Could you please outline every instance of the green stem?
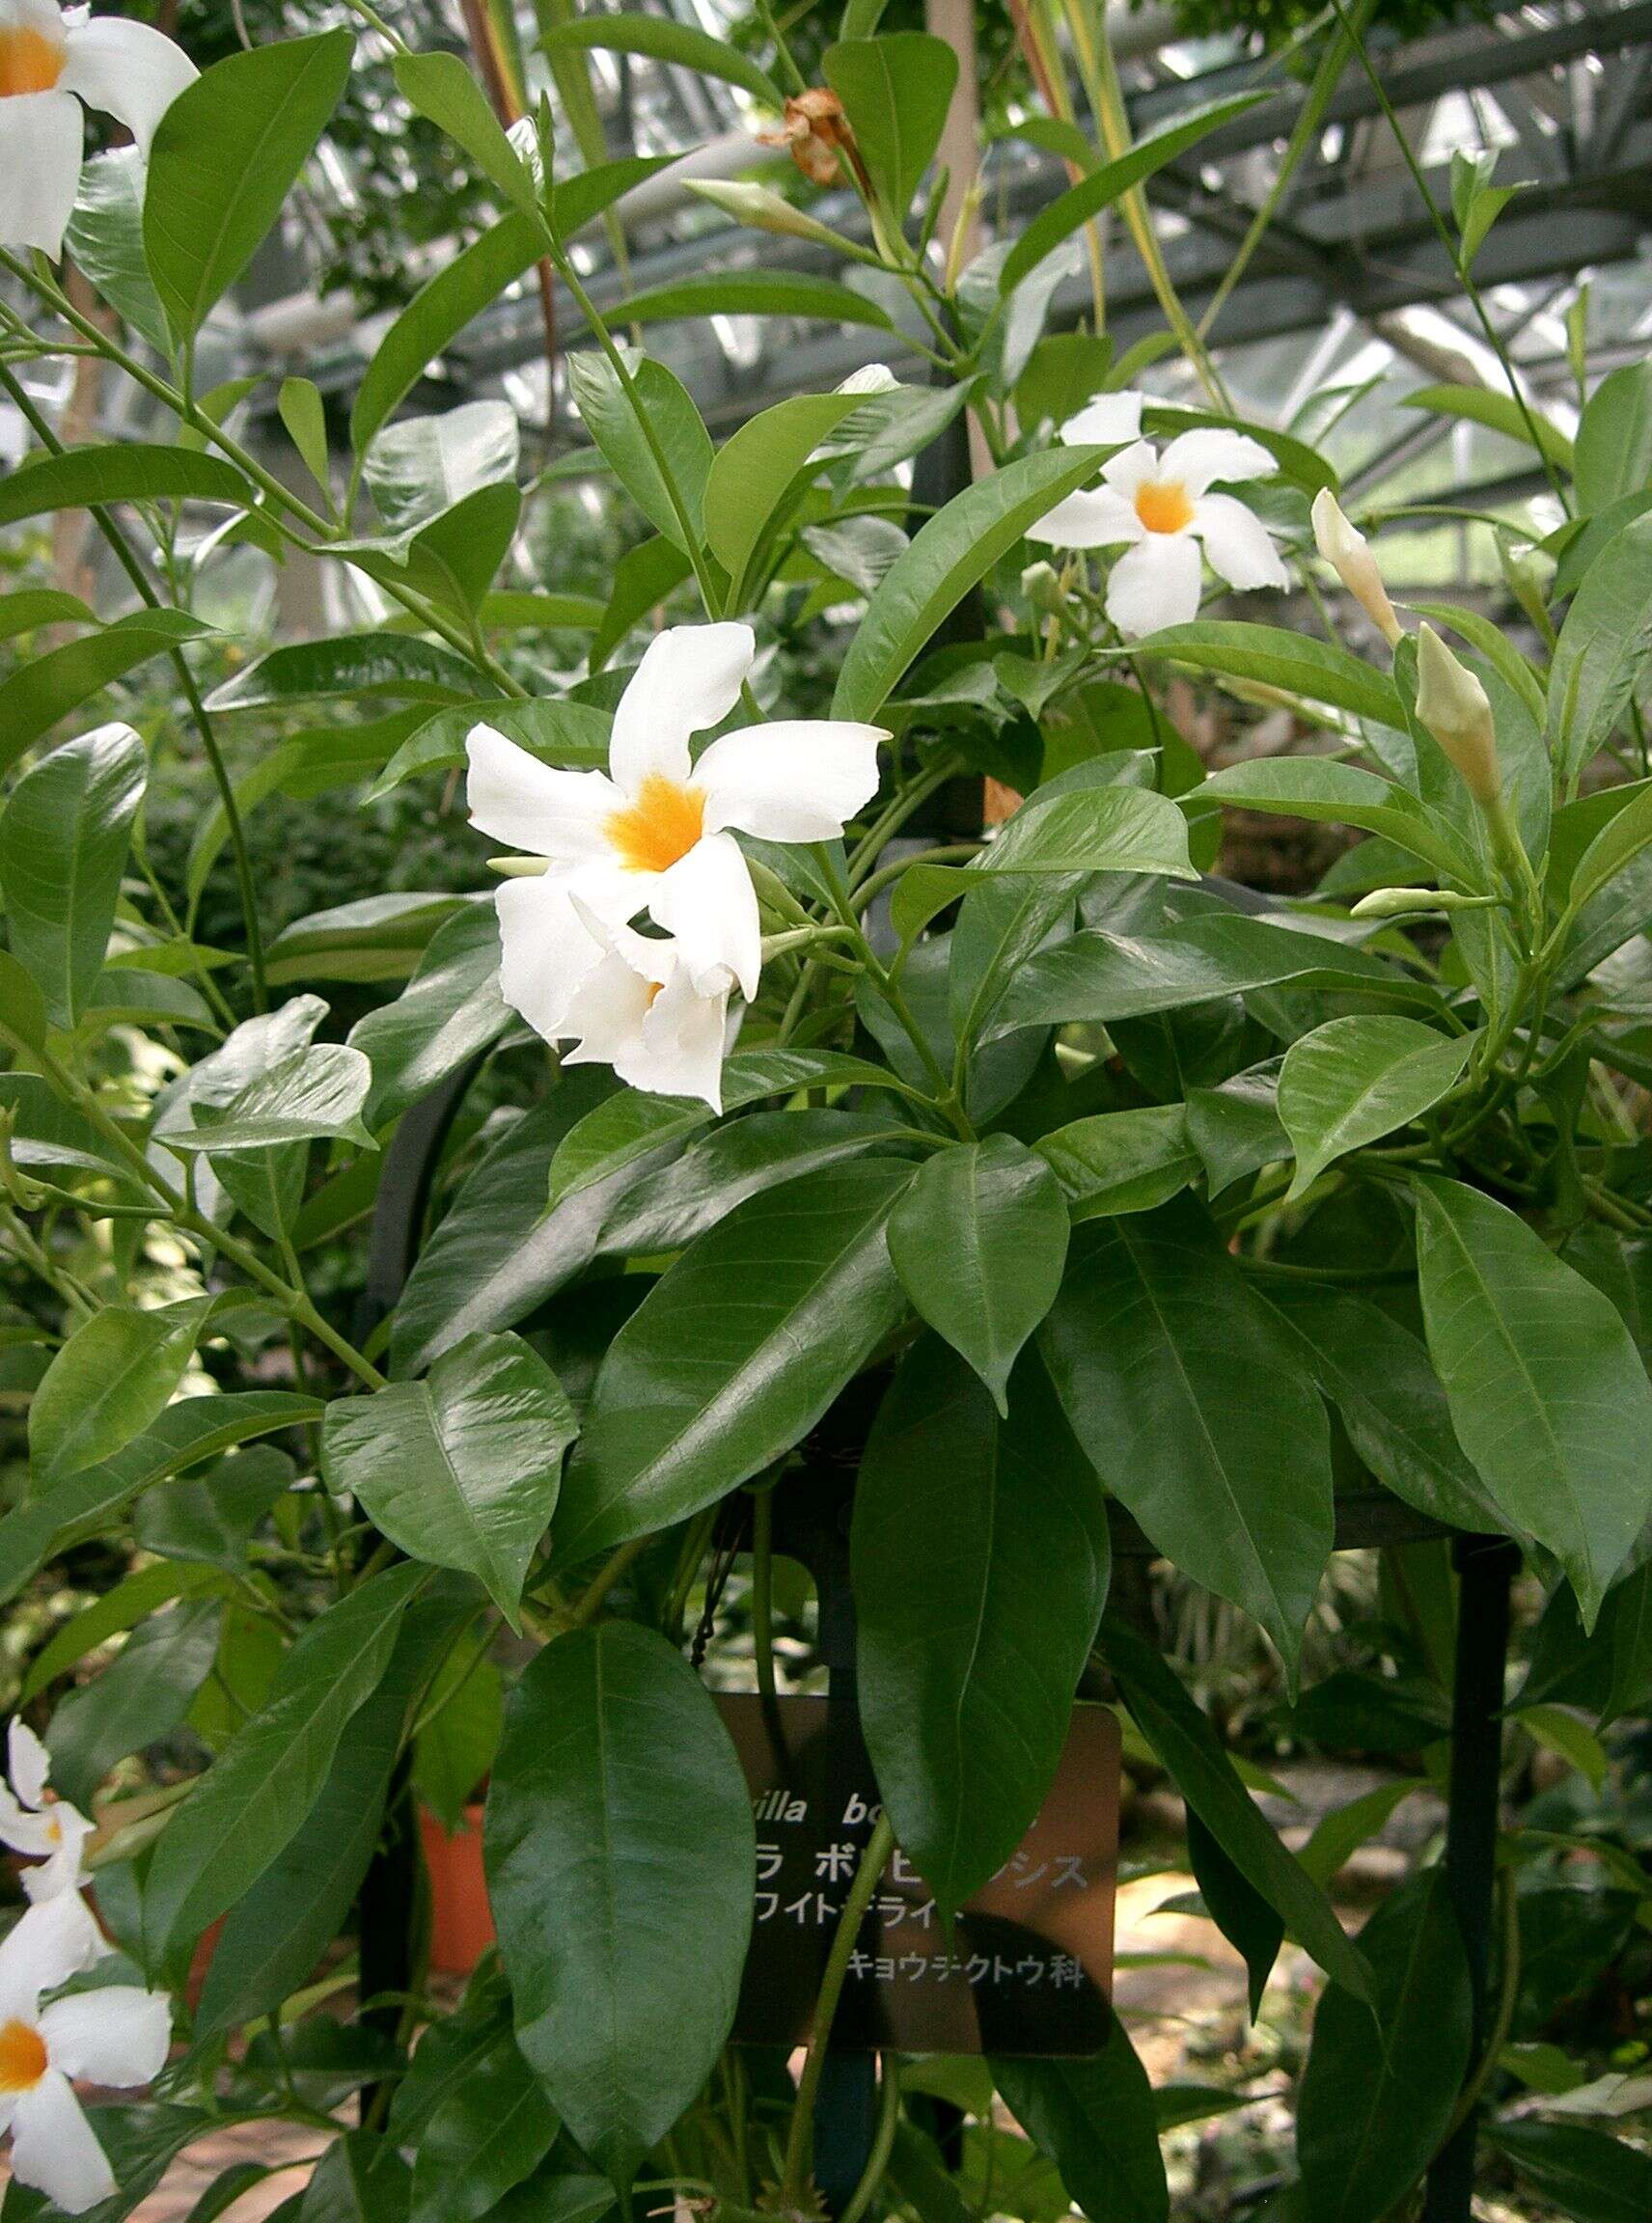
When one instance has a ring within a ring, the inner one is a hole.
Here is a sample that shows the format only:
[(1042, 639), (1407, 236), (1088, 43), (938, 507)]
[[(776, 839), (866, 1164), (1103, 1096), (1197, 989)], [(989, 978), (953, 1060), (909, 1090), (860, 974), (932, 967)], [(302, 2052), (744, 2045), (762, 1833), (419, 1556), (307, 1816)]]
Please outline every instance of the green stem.
[(753, 1551), (754, 1561), (752, 1609), (757, 1679), (759, 1693), (766, 1702), (774, 1701), (776, 1693), (772, 1619), (773, 1509), (772, 1488), (761, 1488), (753, 1494)]
[(815, 2005), (812, 2029), (788, 2125), (780, 2203), (782, 2209), (796, 2213), (805, 2206), (812, 2169), (812, 2117), (827, 2048), (849, 1963), (863, 1921), (895, 1848), (895, 1833), (887, 1813), (881, 1813), (863, 1853), (838, 1924)]

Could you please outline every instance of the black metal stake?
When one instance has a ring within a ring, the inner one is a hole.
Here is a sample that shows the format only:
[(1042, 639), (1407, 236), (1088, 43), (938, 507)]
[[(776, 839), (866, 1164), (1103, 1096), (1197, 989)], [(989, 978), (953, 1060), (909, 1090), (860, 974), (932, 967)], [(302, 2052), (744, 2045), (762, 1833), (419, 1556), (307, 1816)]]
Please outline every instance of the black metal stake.
[[(1512, 1578), (1520, 1563), (1519, 1549), (1505, 1538), (1459, 1535), (1452, 1548), (1459, 1582), (1450, 1767), (1445, 1864), (1447, 1887), (1465, 1946), (1471, 1975), (1475, 2058), (1486, 2041), (1501, 1750), (1501, 1725)], [(1477, 2130), (1476, 2112), (1472, 2112), (1436, 2157), (1428, 2177), (1423, 2223), (1471, 2223)]]

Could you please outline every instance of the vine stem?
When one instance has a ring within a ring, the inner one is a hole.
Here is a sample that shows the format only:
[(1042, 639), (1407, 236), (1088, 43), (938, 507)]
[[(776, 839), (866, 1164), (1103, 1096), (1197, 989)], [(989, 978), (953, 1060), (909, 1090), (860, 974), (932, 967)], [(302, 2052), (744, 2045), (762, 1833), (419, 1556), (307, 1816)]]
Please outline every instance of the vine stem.
[[(235, 866), (256, 1008), (261, 1014), (269, 1008), (263, 947), (249, 852), (234, 790), (216, 735), (181, 646), (174, 645), (168, 652), (209, 765), (224, 811)], [(147, 608), (158, 610), (163, 606), (125, 533), (105, 505), (96, 504), (89, 507), (94, 523)], [(8, 367), (0, 362), (0, 385), (49, 453), (60, 457), (67, 449)]]
[(796, 2214), (804, 2206), (812, 2164), (812, 2116), (829, 2042), (855, 1942), (873, 1895), (895, 1849), (895, 1831), (886, 1811), (881, 1813), (864, 1851), (836, 1930), (815, 2006), (813, 2025), (788, 2125), (780, 2204), (783, 2209)]

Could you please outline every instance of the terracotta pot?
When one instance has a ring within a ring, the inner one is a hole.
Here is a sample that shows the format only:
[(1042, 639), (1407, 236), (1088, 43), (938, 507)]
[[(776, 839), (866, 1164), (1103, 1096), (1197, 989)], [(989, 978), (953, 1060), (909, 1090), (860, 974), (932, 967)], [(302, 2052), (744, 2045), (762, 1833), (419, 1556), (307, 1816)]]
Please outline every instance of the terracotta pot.
[(483, 1807), (478, 1802), (466, 1808), (461, 1828), (450, 1833), (433, 1815), (421, 1805), (419, 1817), (423, 1849), (430, 1887), (431, 1914), (430, 1966), (437, 1973), (469, 1976), (496, 1936), (483, 1875), (482, 1827)]

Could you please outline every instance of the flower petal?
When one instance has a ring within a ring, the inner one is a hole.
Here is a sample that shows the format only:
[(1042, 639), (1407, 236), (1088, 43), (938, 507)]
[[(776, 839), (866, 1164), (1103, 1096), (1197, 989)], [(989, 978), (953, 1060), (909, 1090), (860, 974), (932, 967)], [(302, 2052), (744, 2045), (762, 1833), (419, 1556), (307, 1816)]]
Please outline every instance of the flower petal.
[(1211, 484), (1270, 476), (1278, 469), (1275, 457), (1253, 438), (1221, 427), (1199, 427), (1177, 436), (1166, 450), (1159, 470), (1164, 479), (1180, 481), (1191, 498), (1198, 499)]
[(681, 783), (690, 772), (689, 736), (718, 725), (735, 703), (756, 656), (755, 637), (749, 624), (729, 622), (668, 628), (651, 641), (616, 711), (610, 749), (610, 771), (623, 793), (633, 796), (647, 774), (656, 773)]
[(877, 751), (888, 732), (873, 726), (835, 721), (798, 721), (739, 729), (713, 742), (699, 760), (694, 778), (706, 796), (704, 822), (707, 834), (733, 828), (771, 841), (789, 843), (836, 839), (846, 824), (877, 792), (879, 778)]
[(702, 993), (712, 991), (719, 967), (734, 976), (748, 1002), (755, 998), (761, 965), (761, 934), (757, 903), (747, 862), (730, 834), (708, 834), (656, 882), (649, 903), (650, 917), (678, 942), (680, 958)]
[(1143, 440), (1136, 443), (1111, 458), (1102, 467), (1102, 476), (1105, 485), (1113, 489), (1130, 505), (1131, 499), (1143, 484), (1168, 476), (1168, 467), (1162, 463), (1153, 443)]
[(108, 1986), (60, 1998), (41, 2011), (38, 2023), (53, 2068), (69, 2076), (112, 2087), (126, 2088), (151, 2083), (165, 2065), (171, 2042), (171, 2003), (167, 1995), (131, 1986)]
[(83, 1881), (83, 1851), (86, 1840), (93, 1832), (95, 1824), (68, 1802), (56, 1802), (41, 1817), (48, 1834), (45, 1860), (23, 1871), (22, 1880), (25, 1893), (33, 1903), (42, 1903), (63, 1894), (77, 1893)]
[(500, 993), (545, 1040), (555, 1041), (565, 1031), (567, 1005), (603, 956), (603, 947), (575, 906), (567, 878), (558, 874), (508, 881), (496, 895), (501, 946)]
[(41, 2191), (66, 2213), (80, 2214), (112, 2195), (117, 2188), (111, 2167), (66, 2076), (49, 2071), (35, 2087), (16, 2099), (13, 2122), (12, 2173), (18, 2182)]
[(467, 737), (467, 803), (472, 826), (501, 842), (566, 864), (605, 854), (608, 848), (604, 823), (624, 802), (610, 781), (598, 771), (570, 771), (545, 764), (494, 728), (481, 724)]
[(42, 1806), (50, 1770), (49, 1755), (42, 1742), (20, 1715), (14, 1715), (8, 1730), (8, 1773), (17, 1798), (25, 1807), (39, 1811)]
[(1109, 577), (1106, 598), (1107, 616), (1125, 638), (1138, 638), (1170, 625), (1189, 622), (1198, 616), (1200, 585), (1200, 557), (1198, 543), (1189, 535), (1151, 535), (1117, 560)]
[(633, 966), (619, 949), (609, 948), (572, 1000), (564, 1024), (564, 1033), (575, 1038), (575, 1047), (564, 1053), (564, 1063), (599, 1062), (619, 1067), (640, 1043), (642, 1026), (654, 998), (656, 982)]
[(55, 1852), (58, 1842), (52, 1833), (51, 1819), (46, 1815), (24, 1808), (0, 1785), (0, 1845), (30, 1858), (41, 1858)]
[(1239, 590), (1288, 587), (1289, 575), (1265, 526), (1242, 502), (1229, 495), (1206, 494), (1198, 501), (1193, 531), (1200, 536), (1212, 567), (1230, 586)]
[(1063, 499), (1027, 530), (1025, 536), (1032, 541), (1065, 549), (1084, 549), (1139, 541), (1144, 530), (1130, 504), (1115, 490), (1105, 486), (1097, 490), (1077, 492)]
[(696, 989), (687, 965), (679, 965), (655, 998), (645, 1018), (636, 1051), (615, 1067), (630, 1084), (662, 1094), (690, 1096), (706, 1102), (714, 1112), (721, 1112), (721, 1074), (728, 1034), (728, 1003), (731, 982), (726, 973), (710, 994)]
[(1146, 397), (1138, 390), (1122, 390), (1096, 396), (1060, 428), (1059, 437), (1064, 445), (1112, 445), (1135, 442), (1141, 437), (1141, 417)]
[(11, 96), (0, 103), (0, 245), (12, 248), (39, 248), (55, 261), (59, 256), (78, 188), (83, 153), (83, 120), (80, 105), (71, 96), (56, 89), (44, 93)]
[(65, 66), (58, 90), (77, 95), (91, 106), (114, 116), (128, 127), (146, 158), (156, 126), (174, 100), (200, 73), (175, 41), (148, 24), (105, 16), (74, 24), (67, 30)]
[(96, 1964), (110, 1950), (79, 1892), (69, 1892), (29, 1907), (0, 1943), (0, 2020), (14, 2018), (34, 2019), (39, 1996)]

